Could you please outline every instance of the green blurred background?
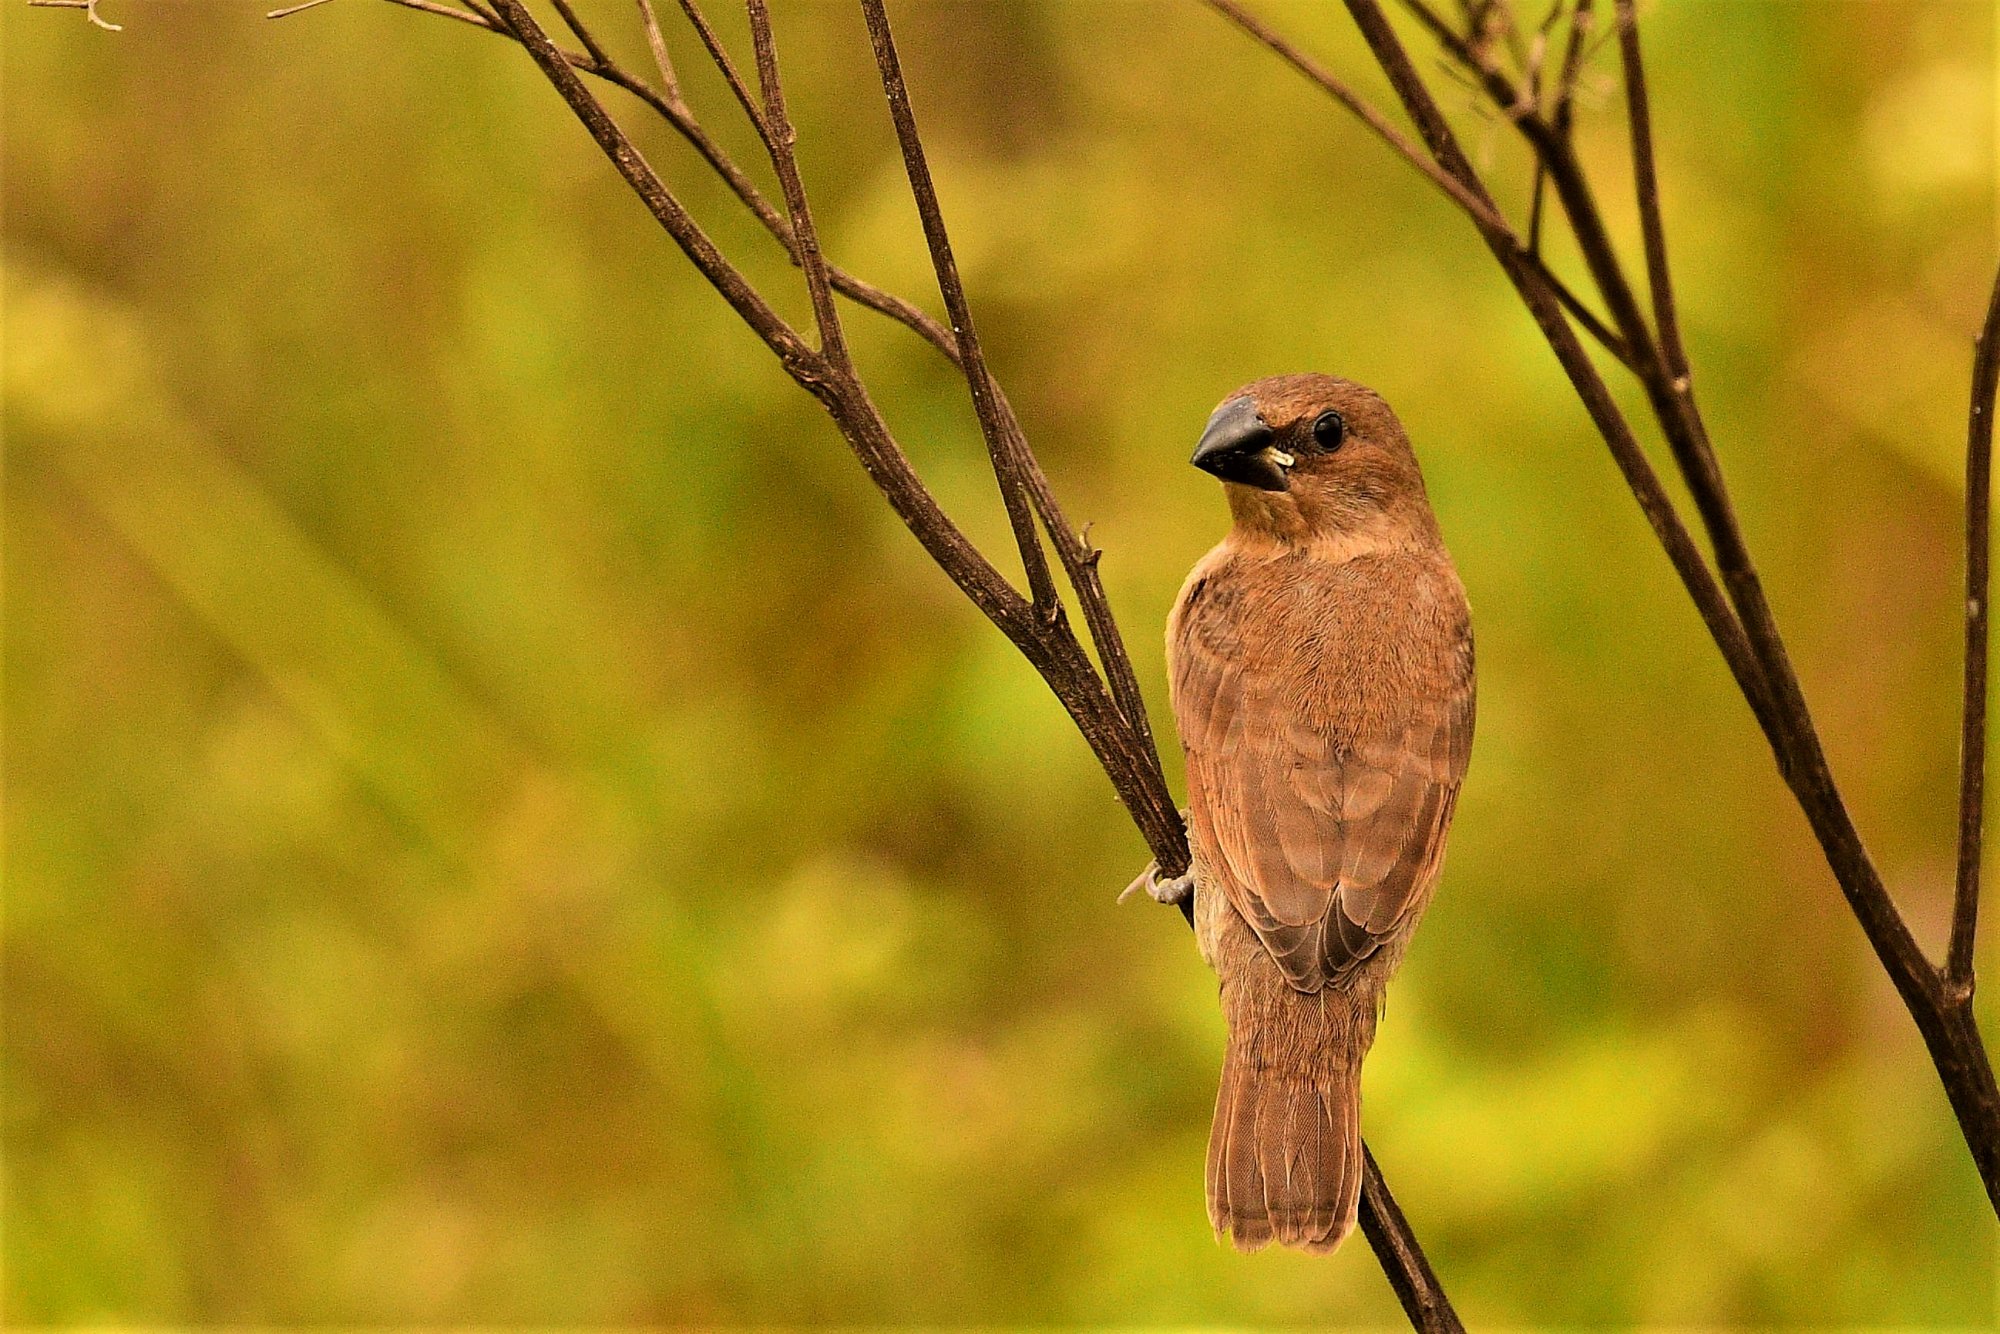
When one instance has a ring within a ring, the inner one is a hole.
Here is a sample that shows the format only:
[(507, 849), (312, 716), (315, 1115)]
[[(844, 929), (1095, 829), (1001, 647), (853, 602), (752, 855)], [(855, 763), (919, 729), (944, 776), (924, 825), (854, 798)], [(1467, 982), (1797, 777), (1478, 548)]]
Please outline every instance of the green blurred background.
[[(5, 3), (6, 485), (5, 1316), (8, 1322), (1396, 1324), (1393, 1298), (1358, 1238), (1330, 1260), (1218, 1249), (1203, 1218), (1200, 1169), (1221, 1039), (1211, 980), (1175, 914), (1111, 901), (1146, 855), (1104, 779), (1041, 684), (902, 532), (822, 416), (674, 251), (518, 50), (463, 26), (358, 0), (265, 24), (258, 3), (103, 1), (120, 34)], [(1465, 1317), (1475, 1324), (1995, 1323), (1995, 1225), (1915, 1032), (1866, 950), (1741, 700), (1547, 351), (1466, 222), (1305, 84), (1193, 3), (915, 4), (894, 10), (982, 331), (1071, 516), (1086, 521), (1162, 726), (1161, 626), (1182, 574), (1225, 527), (1217, 488), (1183, 462), (1209, 407), (1257, 374), (1319, 367), (1379, 386), (1409, 424), (1478, 618), (1482, 720), (1443, 889), (1392, 998), (1367, 1080), (1366, 1131)], [(1994, 268), (1994, 6), (1938, 0), (1805, 4), (1670, 0), (1647, 12), (1670, 225), (1702, 391), (1744, 518), (1851, 804), (1922, 939), (1942, 941), (1954, 806), (1961, 427), (1971, 339)], [(848, 5), (783, 3), (776, 17), (828, 249), (855, 271), (936, 305), (858, 17)], [(940, 497), (990, 551), (1007, 539), (960, 383), (905, 332), (859, 312), (848, 324), (877, 396)], [(615, 102), (728, 251), (802, 320), (797, 277), (676, 140)], [(1612, 50), (1587, 68), (1582, 135), (1631, 259), (1633, 243)], [(1260, 11), (1379, 93), (1335, 5), (1268, 2)], [(1528, 171), (1518, 145), (1446, 83), (1468, 139), (1521, 217)], [(755, 147), (682, 25), (668, 24), (692, 100), (747, 165)], [(645, 49), (628, 3), (580, 3), (639, 69)]]

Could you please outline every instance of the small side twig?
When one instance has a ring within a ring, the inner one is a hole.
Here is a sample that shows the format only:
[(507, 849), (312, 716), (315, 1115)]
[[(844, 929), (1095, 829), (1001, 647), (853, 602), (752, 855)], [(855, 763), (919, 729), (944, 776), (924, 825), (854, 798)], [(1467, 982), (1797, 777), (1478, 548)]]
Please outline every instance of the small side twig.
[(685, 109), (685, 103), (674, 66), (656, 13), (651, 0), (636, 0), (642, 23), (661, 83), (660, 92), (669, 105)]
[(1494, 243), (1510, 249), (1539, 274), (1556, 298), (1578, 323), (1622, 364), (1631, 365), (1631, 354), (1624, 340), (1588, 309), (1546, 266), (1533, 245), (1524, 245), (1487, 195), (1471, 190), (1465, 182), (1418, 147), (1379, 111), (1326, 68), (1250, 12), (1237, 0), (1204, 0), (1207, 5), (1277, 55), (1356, 116), (1390, 148), (1458, 204)]
[[(81, 10), (92, 25), (109, 32), (123, 32), (123, 26), (103, 19), (98, 12), (99, 0), (27, 0), (28, 6)], [(314, 0), (315, 4), (324, 0)]]
[(751, 92), (717, 33), (707, 19), (696, 0), (680, 0), (684, 14), (697, 33), (717, 70), (724, 78), (734, 97), (764, 144), (768, 153), (774, 155), (780, 151), (773, 141), (773, 130), (764, 107)]
[(911, 105), (900, 62), (882, 0), (861, 0), (882, 84), (937, 279), (960, 352), (960, 362), (989, 451), (1036, 605), (1043, 617), (1053, 620), (1061, 615), (1061, 606), (1030, 508), (1022, 442), (997, 408), (995, 389), (978, 340)]
[(1968, 1006), (1974, 990), (1974, 949), (1980, 893), (1987, 699), (1991, 461), (1996, 391), (2000, 386), (2000, 275), (1996, 279), (1985, 321), (1976, 343), (1966, 457), (1966, 570), (1964, 670), (1961, 741), (1961, 773), (1954, 911), (1942, 981), (1951, 1002)]
[(1578, 0), (1571, 15), (1568, 41), (1550, 116), (1552, 126), (1557, 136), (1567, 138), (1573, 131), (1575, 94), (1586, 44), (1594, 13), (1592, 0)]
[(794, 131), (790, 123), (777, 64), (775, 44), (765, 0), (746, 0), (763, 100), (763, 118), (772, 158), (786, 202), (797, 260), (804, 273), (820, 342), (820, 354), (833, 364), (844, 369), (850, 366), (848, 349), (796, 157)]
[[(1634, 0), (1615, 0), (1617, 24), (1625, 81), (1636, 194), (1638, 198), (1652, 312), (1672, 392), (1684, 396), (1690, 388), (1689, 362), (1683, 345), (1668, 260), (1652, 134), (1651, 115)], [(1558, 131), (1567, 136), (1567, 120), (1558, 122)], [(1579, 22), (1588, 16), (1588, 7), (1579, 10)]]
[(579, 18), (568, 0), (550, 0), (563, 22), (577, 38), (590, 58), (590, 65), (593, 71), (602, 69), (611, 63), (605, 49), (600, 45), (586, 25)]

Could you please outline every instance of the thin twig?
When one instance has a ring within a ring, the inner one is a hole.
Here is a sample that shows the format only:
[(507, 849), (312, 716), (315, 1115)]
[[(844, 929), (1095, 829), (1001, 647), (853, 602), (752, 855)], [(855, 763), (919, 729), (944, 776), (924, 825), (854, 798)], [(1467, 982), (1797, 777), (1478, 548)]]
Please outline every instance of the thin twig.
[(788, 117), (778, 68), (774, 41), (765, 0), (745, 0), (752, 33), (771, 155), (787, 204), (797, 260), (804, 273), (820, 341), (820, 353), (831, 363), (846, 369), (851, 362), (796, 157), (796, 135)]
[(592, 72), (603, 69), (611, 63), (604, 49), (577, 16), (568, 0), (550, 0), (565, 24), (581, 43), (590, 58)]
[(1951, 1002), (1968, 1009), (1974, 988), (1974, 950), (1979, 898), (1984, 807), (1983, 794), (1986, 741), (1991, 463), (1996, 390), (2000, 385), (2000, 276), (1996, 280), (1985, 321), (1976, 344), (1966, 450), (1966, 568), (1964, 682), (1962, 708), (1960, 801), (1954, 911), (1942, 983)]
[(1594, 15), (1592, 0), (1578, 0), (1571, 15), (1569, 35), (1564, 59), (1550, 116), (1552, 126), (1557, 136), (1567, 138), (1573, 131), (1575, 92), (1585, 46)]
[(38, 7), (82, 10), (92, 25), (109, 32), (123, 32), (123, 26), (103, 19), (98, 12), (98, 0), (27, 0), (28, 7)]
[(660, 95), (670, 104), (685, 108), (685, 103), (676, 72), (651, 0), (636, 0), (649, 48), (661, 79)]
[(1061, 615), (1061, 606), (1031, 510), (1020, 441), (1008, 428), (995, 402), (995, 392), (964, 292), (882, 0), (861, 0), (883, 87), (936, 276), (959, 347), (962, 366), (1038, 611), (1052, 620)]
[(1400, 157), (1448, 195), (1495, 243), (1507, 246), (1539, 272), (1556, 297), (1580, 324), (1621, 363), (1630, 365), (1630, 354), (1623, 340), (1581, 302), (1544, 264), (1532, 246), (1522, 244), (1491, 199), (1475, 193), (1407, 138), (1387, 118), (1330, 71), (1243, 7), (1239, 0), (1203, 0), (1212, 9), (1280, 57), (1357, 117)]
[(1547, 183), (1546, 168), (1538, 157), (1534, 169), (1527, 247), (1530, 253), (1539, 256), (1541, 252), (1541, 234)]
[[(1690, 380), (1689, 362), (1682, 341), (1667, 255), (1651, 126), (1650, 100), (1647, 91), (1634, 0), (1615, 0), (1617, 24), (1624, 70), (1636, 192), (1640, 205), (1640, 217), (1654, 320), (1665, 365), (1675, 393), (1686, 394)], [(1579, 10), (1580, 19), (1589, 11)]]
[(772, 141), (773, 131), (764, 109), (749, 89), (720, 39), (695, 0), (680, 0), (684, 14), (695, 29), (709, 55), (770, 154), (774, 155), (779, 151)]
[[(479, 12), (475, 12), (432, 0), (385, 0), (385, 2), (404, 8), (441, 17), (453, 19), (506, 36), (513, 36), (496, 19)], [(579, 57), (574, 63), (583, 64), (583, 58)]]

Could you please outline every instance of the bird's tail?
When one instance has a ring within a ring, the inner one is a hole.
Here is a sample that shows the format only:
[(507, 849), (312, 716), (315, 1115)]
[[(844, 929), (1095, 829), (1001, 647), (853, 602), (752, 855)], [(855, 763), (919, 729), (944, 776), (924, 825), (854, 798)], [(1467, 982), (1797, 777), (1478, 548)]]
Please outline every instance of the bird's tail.
[(1354, 1227), (1363, 1169), (1359, 1119), (1361, 1061), (1373, 1036), (1374, 1007), (1370, 998), (1348, 995), (1329, 985), (1316, 994), (1298, 993), (1273, 976), (1259, 997), (1224, 997), (1230, 1031), (1207, 1156), (1207, 1195), (1210, 1219), (1219, 1237), (1225, 1230), (1238, 1250), (1255, 1251), (1274, 1241), (1318, 1253), (1332, 1252)]

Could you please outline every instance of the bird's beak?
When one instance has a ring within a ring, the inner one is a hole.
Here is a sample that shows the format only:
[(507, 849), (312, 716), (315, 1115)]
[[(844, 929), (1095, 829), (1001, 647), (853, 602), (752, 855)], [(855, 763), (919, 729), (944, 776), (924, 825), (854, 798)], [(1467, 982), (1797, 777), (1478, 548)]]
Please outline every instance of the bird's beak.
[(1190, 461), (1193, 465), (1221, 479), (1269, 491), (1288, 490), (1286, 470), (1293, 460), (1274, 447), (1275, 433), (1260, 416), (1252, 399), (1240, 396), (1223, 403), (1210, 418)]

